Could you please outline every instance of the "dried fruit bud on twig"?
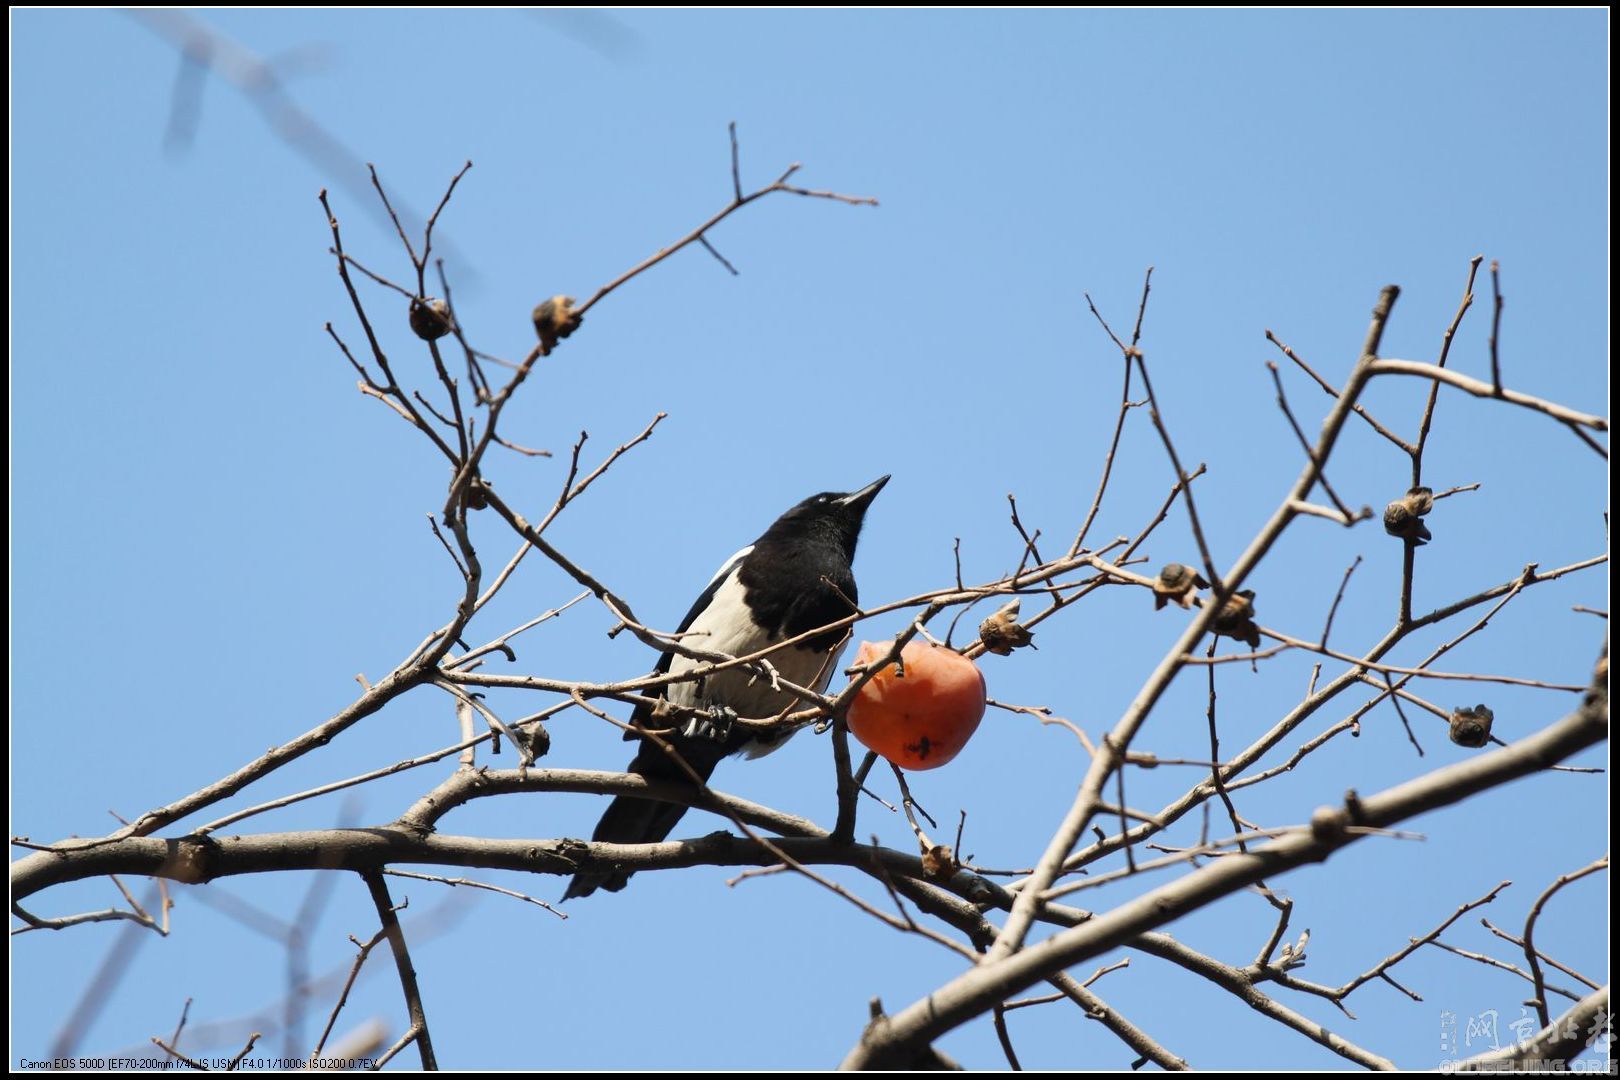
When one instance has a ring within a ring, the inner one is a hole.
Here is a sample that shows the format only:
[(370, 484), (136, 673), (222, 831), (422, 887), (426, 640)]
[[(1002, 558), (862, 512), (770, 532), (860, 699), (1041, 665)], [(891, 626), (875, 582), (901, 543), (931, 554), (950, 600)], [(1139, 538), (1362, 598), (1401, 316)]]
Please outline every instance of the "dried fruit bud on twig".
[(525, 739), (529, 756), (534, 760), (543, 757), (548, 753), (551, 746), (551, 739), (547, 730), (538, 723), (528, 729), (514, 732)]
[(1260, 646), (1260, 631), (1254, 620), (1254, 590), (1242, 590), (1228, 598), (1214, 622), (1214, 632), (1248, 644), (1252, 650)]
[(1032, 633), (1018, 622), (1020, 602), (1015, 598), (982, 622), (979, 628), (979, 636), (987, 651), (1002, 656), (1009, 655), (1014, 649), (1033, 646)]
[(423, 340), (430, 341), (440, 339), (451, 332), (452, 324), (448, 302), (439, 298), (413, 298), (410, 303), (409, 316), (409, 324), (414, 333)]
[(1190, 608), (1192, 604), (1192, 595), (1195, 590), (1209, 588), (1209, 583), (1191, 567), (1178, 563), (1169, 563), (1162, 568), (1152, 587), (1155, 599), (1155, 610), (1160, 610), (1172, 601), (1184, 609)]
[(534, 326), (542, 347), (542, 354), (549, 355), (559, 340), (569, 337), (581, 324), (582, 316), (574, 310), (574, 298), (559, 295), (537, 304), (532, 314)]
[(1285, 972), (1306, 965), (1306, 950), (1310, 937), (1310, 931), (1307, 927), (1300, 936), (1297, 942), (1283, 945), (1273, 964)]
[(922, 868), (927, 876), (933, 878), (940, 878), (952, 876), (960, 866), (952, 848), (947, 845), (935, 845), (923, 851), (921, 855)]
[(1494, 714), (1486, 705), (1480, 704), (1471, 708), (1463, 707), (1454, 710), (1450, 719), (1450, 738), (1453, 743), (1468, 748), (1478, 748), (1484, 746), (1489, 741)]
[(1421, 546), (1432, 540), (1432, 534), (1421, 519), (1432, 510), (1434, 503), (1433, 491), (1426, 487), (1413, 487), (1403, 497), (1388, 504), (1383, 517), (1386, 533), (1404, 540), (1415, 546)]

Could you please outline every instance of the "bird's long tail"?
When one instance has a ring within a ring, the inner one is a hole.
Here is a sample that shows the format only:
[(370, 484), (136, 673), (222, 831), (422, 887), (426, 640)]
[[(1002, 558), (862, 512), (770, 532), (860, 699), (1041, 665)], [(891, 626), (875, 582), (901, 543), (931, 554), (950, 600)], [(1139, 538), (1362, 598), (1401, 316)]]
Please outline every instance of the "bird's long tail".
[[(656, 843), (666, 838), (689, 807), (679, 804), (653, 801), (629, 796), (619, 796), (613, 800), (592, 834), (593, 841), (624, 844)], [(642, 748), (626, 769), (652, 780), (690, 784), (692, 778), (660, 748), (644, 742)], [(588, 896), (600, 888), (615, 892), (624, 888), (634, 871), (603, 870), (578, 873), (572, 880), (563, 896), (563, 900)], [(719, 742), (702, 739), (682, 742), (678, 748), (686, 763), (706, 781), (727, 752)]]

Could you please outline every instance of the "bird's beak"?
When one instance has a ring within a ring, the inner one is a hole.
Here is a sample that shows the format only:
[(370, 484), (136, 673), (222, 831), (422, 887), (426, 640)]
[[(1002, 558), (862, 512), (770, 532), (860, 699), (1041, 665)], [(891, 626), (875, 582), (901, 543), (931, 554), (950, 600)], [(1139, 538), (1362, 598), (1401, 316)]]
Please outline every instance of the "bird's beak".
[(843, 505), (861, 512), (865, 511), (868, 506), (890, 479), (890, 475), (885, 475), (859, 490), (844, 496), (838, 501)]

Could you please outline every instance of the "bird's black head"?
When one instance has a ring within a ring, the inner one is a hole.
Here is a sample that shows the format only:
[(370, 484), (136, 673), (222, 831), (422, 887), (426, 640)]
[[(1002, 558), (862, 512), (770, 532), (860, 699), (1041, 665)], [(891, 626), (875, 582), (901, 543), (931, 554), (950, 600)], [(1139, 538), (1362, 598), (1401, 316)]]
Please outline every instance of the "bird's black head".
[(833, 542), (841, 547), (847, 560), (852, 562), (866, 510), (890, 478), (887, 474), (853, 493), (825, 492), (806, 499), (783, 514), (761, 537), (759, 542)]

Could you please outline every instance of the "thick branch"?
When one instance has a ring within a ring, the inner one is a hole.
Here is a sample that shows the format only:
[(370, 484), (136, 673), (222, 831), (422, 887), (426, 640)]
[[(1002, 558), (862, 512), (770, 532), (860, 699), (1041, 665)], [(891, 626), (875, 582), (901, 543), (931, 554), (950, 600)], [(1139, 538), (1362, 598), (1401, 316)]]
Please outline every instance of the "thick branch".
[(1608, 1032), (1610, 1008), (1610, 988), (1606, 986), (1583, 999), (1528, 1041), (1459, 1062), (1453, 1068), (1457, 1071), (1554, 1071), (1557, 1067), (1554, 1063), (1567, 1063), (1581, 1053), (1599, 1034)]

